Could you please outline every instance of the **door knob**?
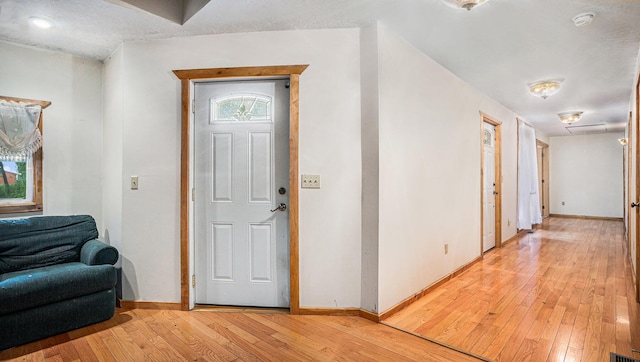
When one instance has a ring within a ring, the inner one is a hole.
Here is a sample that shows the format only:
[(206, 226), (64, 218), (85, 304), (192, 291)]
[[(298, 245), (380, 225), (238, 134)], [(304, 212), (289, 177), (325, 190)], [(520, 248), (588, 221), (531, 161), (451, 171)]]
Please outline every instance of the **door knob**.
[(284, 203), (280, 203), (279, 206), (272, 210), (270, 210), (271, 212), (280, 211), (285, 211), (287, 209), (287, 205)]
[(639, 206), (640, 206), (640, 203), (636, 203), (632, 202), (631, 205), (632, 208)]

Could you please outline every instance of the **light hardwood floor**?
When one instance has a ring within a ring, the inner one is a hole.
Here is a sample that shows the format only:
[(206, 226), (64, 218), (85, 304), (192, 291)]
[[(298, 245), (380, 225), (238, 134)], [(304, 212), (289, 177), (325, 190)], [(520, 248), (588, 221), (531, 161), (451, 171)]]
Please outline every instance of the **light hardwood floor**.
[(43, 361), (202, 361), (479, 361), (473, 358), (383, 325), (357, 317), (293, 316), (285, 314), (239, 313), (200, 311), (147, 310), (143, 309), (124, 310), (118, 309), (115, 317), (108, 321), (43, 340), (0, 352), (0, 360)]
[(631, 272), (622, 222), (563, 218), (548, 218), (541, 228), (486, 254), (482, 260), (463, 273), (384, 321), (393, 325), (497, 361), (609, 361), (609, 351), (635, 358), (640, 358), (640, 334), (639, 306), (635, 301)]
[[(497, 361), (608, 361), (609, 350), (639, 359), (640, 337), (639, 305), (635, 302), (622, 222), (575, 219), (553, 218), (546, 220), (544, 227), (485, 255), (484, 259), (384, 322)], [(0, 351), (0, 360), (51, 361), (169, 361), (190, 360), (297, 361), (301, 360), (398, 361), (476, 361), (479, 360), (380, 324), (356, 317), (294, 316), (280, 314), (130, 309), (118, 309), (114, 318), (108, 321), (5, 351)]]

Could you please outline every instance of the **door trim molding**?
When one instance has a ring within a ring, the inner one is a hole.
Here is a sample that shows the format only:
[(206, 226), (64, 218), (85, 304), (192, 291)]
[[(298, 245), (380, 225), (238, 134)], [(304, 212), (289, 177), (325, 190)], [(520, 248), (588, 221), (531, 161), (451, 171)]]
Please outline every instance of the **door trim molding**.
[(194, 82), (227, 78), (252, 79), (267, 77), (289, 76), (290, 85), (289, 154), (290, 159), (289, 182), (290, 197), (289, 204), (290, 282), (290, 314), (300, 314), (299, 277), (299, 235), (298, 212), (298, 160), (299, 106), (299, 76), (309, 65), (291, 65), (289, 66), (275, 66), (173, 70), (177, 78), (181, 80), (181, 131), (180, 186), (180, 239), (181, 301), (180, 305), (182, 310), (189, 310), (191, 291), (190, 263), (189, 255), (190, 251), (191, 199), (191, 191), (192, 186), (191, 169), (192, 156), (191, 151), (191, 131), (193, 123), (192, 114), (192, 88)]
[[(536, 140), (536, 147), (540, 147), (542, 150), (542, 162), (541, 160), (542, 170), (538, 172), (543, 174), (542, 180), (538, 180), (541, 186), (541, 198), (542, 200), (541, 207), (542, 220), (550, 216), (549, 201), (549, 145), (546, 143), (537, 139)], [(545, 209), (543, 211), (542, 208), (544, 205)]]
[(480, 255), (484, 254), (483, 236), (484, 220), (483, 208), (484, 198), (484, 191), (483, 187), (484, 177), (484, 147), (482, 141), (484, 126), (484, 122), (495, 126), (495, 134), (496, 140), (494, 152), (495, 162), (494, 161), (495, 173), (495, 190), (497, 193), (495, 209), (495, 248), (500, 248), (502, 245), (502, 166), (501, 162), (502, 156), (502, 144), (501, 129), (502, 123), (483, 112), (480, 112), (481, 119), (480, 128), (480, 148), (481, 152), (480, 185), (481, 190), (480, 206), (481, 210), (480, 231)]
[(632, 165), (631, 161), (632, 157), (632, 144), (634, 141), (632, 134), (633, 110), (630, 110), (628, 120), (626, 136), (628, 142), (627, 143), (625, 151), (626, 167), (626, 187), (624, 191), (626, 193), (626, 197), (623, 209), (625, 213), (626, 217), (625, 229), (627, 241), (627, 246), (628, 250), (631, 250), (631, 210), (630, 206), (631, 200), (631, 184), (632, 180), (631, 175)]
[[(635, 100), (636, 105), (635, 110), (635, 132), (634, 137), (636, 162), (635, 163), (636, 172), (635, 173), (635, 201), (639, 200), (640, 192), (640, 132), (640, 72), (636, 82), (635, 91), (636, 95)], [(640, 251), (638, 250), (640, 247), (640, 212), (636, 207), (635, 216), (635, 257), (635, 268), (634, 272), (635, 280), (635, 288), (636, 302), (640, 302)]]

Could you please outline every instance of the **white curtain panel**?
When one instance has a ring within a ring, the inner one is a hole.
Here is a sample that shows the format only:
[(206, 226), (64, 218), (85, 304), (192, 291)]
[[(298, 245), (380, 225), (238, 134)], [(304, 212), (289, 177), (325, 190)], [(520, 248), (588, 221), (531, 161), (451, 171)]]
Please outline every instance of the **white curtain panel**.
[(14, 102), (0, 101), (0, 159), (11, 161), (24, 161), (41, 147), (42, 143), (42, 137), (38, 127), (41, 111), (41, 106), (36, 104), (29, 104)]
[(542, 222), (541, 210), (538, 193), (538, 176), (536, 146), (535, 130), (523, 122), (519, 122), (519, 139), (518, 162), (518, 208), (517, 229), (532, 229), (532, 224), (538, 224)]

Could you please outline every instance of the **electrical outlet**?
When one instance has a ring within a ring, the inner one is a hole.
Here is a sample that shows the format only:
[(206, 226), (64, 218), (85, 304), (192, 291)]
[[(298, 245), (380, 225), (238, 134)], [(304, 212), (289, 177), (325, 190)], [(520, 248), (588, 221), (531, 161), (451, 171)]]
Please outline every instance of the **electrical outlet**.
[(138, 176), (131, 176), (131, 190), (138, 190), (139, 185), (138, 180)]
[(565, 202), (563, 200), (562, 203), (561, 203), (563, 207), (565, 204)]
[(446, 256), (448, 253), (448, 243), (445, 243), (444, 246), (444, 252)]
[(511, 222), (509, 218), (508, 221), (508, 226), (510, 226)]
[(301, 187), (304, 188), (308, 188), (319, 189), (320, 187), (320, 175), (302, 175), (302, 183)]

